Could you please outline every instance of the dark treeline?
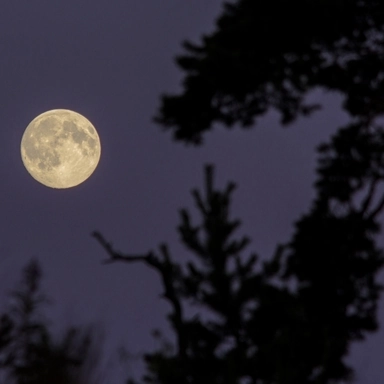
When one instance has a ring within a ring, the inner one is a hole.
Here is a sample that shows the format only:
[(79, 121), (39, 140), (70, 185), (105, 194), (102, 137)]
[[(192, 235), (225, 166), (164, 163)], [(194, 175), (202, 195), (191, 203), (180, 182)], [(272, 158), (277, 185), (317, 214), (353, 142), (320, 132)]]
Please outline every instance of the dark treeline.
[(62, 337), (58, 337), (50, 331), (49, 323), (44, 314), (44, 305), (49, 303), (49, 298), (42, 292), (41, 287), (42, 269), (37, 259), (32, 259), (23, 270), (21, 282), (17, 289), (10, 294), (9, 304), (0, 316), (0, 384), (101, 384), (102, 377), (98, 365), (101, 351), (95, 331), (90, 327), (69, 327), (64, 330)]

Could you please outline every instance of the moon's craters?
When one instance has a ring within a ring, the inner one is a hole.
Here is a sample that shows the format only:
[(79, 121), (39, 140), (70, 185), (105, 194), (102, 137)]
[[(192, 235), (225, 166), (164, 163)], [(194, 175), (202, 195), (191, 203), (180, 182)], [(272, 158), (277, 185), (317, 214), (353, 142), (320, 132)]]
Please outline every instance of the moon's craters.
[(67, 110), (52, 110), (39, 115), (29, 124), (24, 133), (21, 144), (22, 160), (29, 173), (38, 181), (52, 188), (68, 188), (79, 184), (85, 180), (92, 174), (98, 163), (100, 156), (100, 141), (96, 130), (86, 118), (75, 112)]

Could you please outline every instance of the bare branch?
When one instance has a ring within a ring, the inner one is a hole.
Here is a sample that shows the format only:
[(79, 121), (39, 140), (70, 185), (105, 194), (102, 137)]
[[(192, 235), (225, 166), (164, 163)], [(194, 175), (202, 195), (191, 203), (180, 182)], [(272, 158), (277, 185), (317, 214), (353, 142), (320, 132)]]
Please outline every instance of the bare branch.
[(184, 357), (186, 353), (186, 338), (184, 326), (182, 306), (175, 287), (175, 281), (179, 278), (178, 274), (180, 272), (175, 264), (171, 261), (167, 246), (163, 244), (159, 247), (163, 258), (162, 260), (159, 259), (151, 252), (145, 255), (125, 255), (114, 250), (111, 243), (107, 242), (103, 236), (95, 230), (92, 235), (101, 245), (106, 250), (110, 257), (108, 260), (104, 261), (104, 263), (110, 263), (118, 261), (129, 262), (143, 261), (158, 271), (161, 276), (164, 289), (163, 297), (169, 301), (173, 309), (173, 312), (170, 317), (172, 321), (176, 331), (178, 339), (178, 352), (180, 357)]
[(102, 263), (107, 264), (117, 261), (131, 262), (142, 261), (146, 262), (152, 265), (153, 260), (151, 260), (152, 256), (151, 252), (145, 255), (125, 255), (113, 249), (112, 244), (106, 241), (104, 237), (98, 232), (94, 231), (92, 235), (101, 245), (106, 251), (110, 257)]

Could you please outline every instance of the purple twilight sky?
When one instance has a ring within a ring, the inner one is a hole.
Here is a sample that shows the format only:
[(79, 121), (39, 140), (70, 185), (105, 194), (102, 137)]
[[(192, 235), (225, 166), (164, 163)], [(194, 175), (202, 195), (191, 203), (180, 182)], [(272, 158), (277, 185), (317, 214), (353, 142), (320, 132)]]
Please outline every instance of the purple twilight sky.
[[(20, 277), (20, 270), (33, 255), (39, 258), (45, 271), (44, 288), (57, 304), (49, 310), (56, 328), (72, 323), (102, 322), (106, 331), (105, 354), (112, 362), (115, 349), (122, 343), (131, 354), (151, 350), (157, 345), (149, 333), (158, 326), (171, 336), (165, 316), (169, 308), (167, 303), (159, 298), (162, 288), (156, 273), (143, 265), (101, 265), (106, 255), (89, 233), (98, 229), (121, 251), (138, 253), (156, 249), (160, 242), (167, 242), (176, 261), (186, 257), (176, 231), (179, 208), (193, 206), (190, 189), (203, 186), (203, 167), (207, 162), (216, 164), (216, 184), (223, 187), (231, 179), (238, 184), (233, 203), (233, 215), (244, 221), (239, 233), (252, 237), (251, 250), (266, 258), (271, 256), (277, 242), (288, 241), (292, 233), (292, 223), (307, 210), (314, 195), (316, 156), (315, 147), (347, 120), (340, 108), (341, 97), (317, 92), (309, 96), (324, 101), (325, 109), (309, 119), (302, 119), (287, 129), (280, 128), (277, 113), (271, 112), (252, 130), (228, 130), (218, 127), (205, 136), (205, 146), (196, 149), (176, 142), (151, 121), (159, 105), (160, 93), (180, 91), (181, 73), (174, 63), (174, 56), (180, 53), (182, 39), (198, 40), (202, 33), (212, 32), (222, 1), (185, 0), (131, 0), (8, 0), (2, 2), (0, 17), (1, 151), (0, 171), (2, 183), (0, 197), (2, 206), (0, 248), (0, 284), (1, 302)], [(86, 116), (98, 130), (102, 146), (101, 160), (94, 174), (83, 184), (67, 190), (54, 190), (39, 184), (26, 171), (20, 158), (20, 143), (23, 132), (30, 121), (44, 111), (58, 108), (72, 109)], [(357, 369), (357, 382), (367, 384), (383, 382), (382, 358), (384, 334), (379, 332), (352, 349), (350, 359)], [(107, 384), (121, 384), (127, 373), (140, 373), (141, 365), (135, 362), (123, 369), (113, 365)]]

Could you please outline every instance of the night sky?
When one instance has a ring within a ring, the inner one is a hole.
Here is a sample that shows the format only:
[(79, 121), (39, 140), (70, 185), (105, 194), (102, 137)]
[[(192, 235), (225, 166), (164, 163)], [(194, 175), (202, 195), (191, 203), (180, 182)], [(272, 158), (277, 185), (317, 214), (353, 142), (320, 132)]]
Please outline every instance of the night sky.
[[(254, 251), (264, 258), (271, 257), (277, 243), (289, 241), (293, 228), (292, 223), (306, 212), (314, 195), (316, 156), (315, 147), (347, 120), (340, 107), (341, 98), (336, 94), (313, 93), (308, 97), (324, 102), (324, 109), (312, 118), (300, 120), (287, 128), (280, 127), (277, 113), (270, 111), (253, 130), (228, 129), (218, 126), (204, 137), (204, 146), (195, 148), (173, 141), (171, 134), (151, 121), (160, 104), (160, 94), (180, 91), (181, 73), (174, 63), (174, 56), (180, 53), (183, 39), (197, 40), (202, 34), (212, 32), (222, 1), (139, 0), (8, 0), (2, 2), (0, 16), (0, 55), (1, 161), (0, 284), (1, 302), (19, 279), (21, 269), (34, 255), (40, 260), (45, 274), (43, 287), (56, 303), (49, 310), (55, 330), (70, 324), (101, 323), (106, 328), (105, 355), (110, 362), (116, 358), (115, 349), (122, 344), (133, 354), (152, 350), (157, 345), (150, 333), (153, 328), (160, 328), (172, 339), (165, 316), (169, 309), (168, 303), (160, 298), (162, 287), (156, 272), (141, 264), (101, 264), (107, 255), (90, 234), (97, 229), (119, 250), (129, 253), (144, 253), (164, 242), (168, 243), (174, 259), (182, 262), (188, 255), (180, 243), (176, 229), (179, 208), (193, 207), (191, 188), (203, 188), (203, 166), (208, 163), (216, 164), (216, 185), (222, 187), (233, 180), (239, 185), (234, 194), (232, 214), (244, 222), (237, 235), (249, 235), (252, 239), (248, 252)], [(73, 109), (89, 119), (98, 130), (102, 147), (100, 163), (94, 174), (81, 185), (63, 191), (46, 187), (34, 180), (23, 166), (20, 155), (20, 143), (23, 132), (31, 120), (48, 109)], [(384, 333), (378, 332), (353, 348), (350, 358), (357, 370), (357, 382), (367, 384), (383, 382), (382, 360)], [(112, 364), (107, 384), (121, 384), (128, 374), (142, 373), (142, 365), (135, 361), (124, 369)]]

